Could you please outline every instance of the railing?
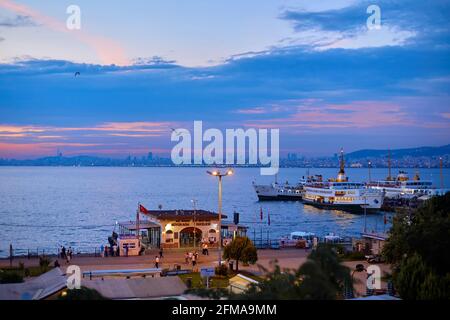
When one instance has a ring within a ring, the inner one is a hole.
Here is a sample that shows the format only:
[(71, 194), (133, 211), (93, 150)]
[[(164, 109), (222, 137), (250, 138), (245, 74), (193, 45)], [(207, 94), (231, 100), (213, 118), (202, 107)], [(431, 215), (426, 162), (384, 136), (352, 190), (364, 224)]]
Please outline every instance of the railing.
[[(60, 256), (61, 252), (61, 248), (53, 248), (45, 247), (29, 248), (25, 249), (21, 248), (14, 248), (13, 246), (13, 251), (12, 256), (15, 258), (29, 258), (27, 259), (37, 258), (44, 255), (47, 256)], [(72, 247), (72, 251), (74, 256), (100, 256), (101, 252), (100, 248), (94, 247)], [(0, 252), (0, 258), (9, 258), (11, 254), (9, 251)], [(66, 246), (66, 254), (68, 248)]]

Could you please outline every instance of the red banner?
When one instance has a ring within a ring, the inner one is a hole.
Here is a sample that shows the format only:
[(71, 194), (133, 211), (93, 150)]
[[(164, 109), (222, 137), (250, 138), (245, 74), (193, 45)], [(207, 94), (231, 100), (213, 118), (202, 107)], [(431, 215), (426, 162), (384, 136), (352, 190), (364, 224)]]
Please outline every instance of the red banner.
[(139, 212), (143, 213), (144, 214), (148, 214), (149, 212), (144, 206), (139, 204)]

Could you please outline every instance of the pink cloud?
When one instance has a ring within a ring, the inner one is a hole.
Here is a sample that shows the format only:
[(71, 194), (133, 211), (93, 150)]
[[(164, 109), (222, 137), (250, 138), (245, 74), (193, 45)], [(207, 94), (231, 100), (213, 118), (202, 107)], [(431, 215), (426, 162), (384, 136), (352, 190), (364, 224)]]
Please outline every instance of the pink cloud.
[(18, 14), (32, 17), (36, 21), (45, 26), (55, 31), (71, 34), (80, 41), (91, 47), (96, 52), (101, 63), (105, 64), (128, 65), (129, 61), (126, 56), (123, 48), (115, 42), (107, 38), (86, 33), (81, 30), (68, 30), (63, 22), (49, 16), (45, 15), (34, 9), (28, 6), (16, 3), (10, 0), (0, 0), (0, 6), (6, 9), (14, 12)]
[(413, 119), (404, 111), (400, 105), (394, 103), (373, 101), (357, 101), (347, 104), (331, 104), (298, 106), (296, 112), (286, 117), (266, 120), (256, 120), (248, 122), (246, 126), (277, 128), (301, 128), (305, 129), (340, 128), (371, 128), (393, 126), (421, 126), (418, 122)]

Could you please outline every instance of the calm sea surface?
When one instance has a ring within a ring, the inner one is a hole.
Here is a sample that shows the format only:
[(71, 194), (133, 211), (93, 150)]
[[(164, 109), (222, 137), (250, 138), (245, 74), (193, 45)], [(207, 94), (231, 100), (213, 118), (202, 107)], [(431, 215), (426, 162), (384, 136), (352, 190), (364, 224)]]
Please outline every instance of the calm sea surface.
[[(0, 256), (8, 256), (8, 247), (11, 242), (18, 253), (39, 249), (55, 253), (59, 245), (71, 246), (81, 250), (91, 250), (106, 242), (114, 227), (115, 222), (134, 219), (138, 201), (149, 209), (157, 209), (159, 204), (165, 209), (192, 209), (191, 199), (197, 199), (197, 208), (217, 211), (217, 179), (207, 175), (205, 168), (146, 168), (80, 167), (0, 167)], [(249, 236), (253, 238), (254, 232), (258, 238), (262, 232), (265, 238), (269, 231), (271, 239), (294, 231), (310, 231), (322, 235), (332, 232), (340, 235), (357, 236), (363, 230), (364, 216), (333, 210), (322, 210), (297, 202), (258, 202), (252, 186), (252, 181), (259, 183), (271, 183), (274, 177), (261, 176), (256, 168), (237, 168), (234, 176), (224, 177), (223, 192), (223, 210), (231, 221), (233, 211), (241, 212), (241, 222), (249, 226)], [(287, 181), (293, 183), (308, 173), (306, 168), (281, 168), (278, 178), (279, 183)], [(382, 231), (386, 227), (383, 223), (383, 213), (368, 216), (367, 221), (368, 229)], [(420, 169), (421, 179), (430, 179), (439, 187), (439, 169)], [(367, 179), (367, 169), (347, 169), (347, 173), (351, 180), (360, 181)], [(335, 176), (338, 169), (309, 169), (309, 174), (323, 174), (326, 178)], [(383, 179), (387, 174), (387, 169), (372, 169), (372, 179)], [(444, 178), (446, 187), (450, 186), (450, 169), (444, 169)], [(264, 222), (260, 223), (259, 216), (260, 206), (264, 213)], [(270, 213), (271, 225), (267, 226), (267, 213)], [(413, 176), (413, 170), (407, 170)], [(399, 170), (393, 169), (393, 173)]]

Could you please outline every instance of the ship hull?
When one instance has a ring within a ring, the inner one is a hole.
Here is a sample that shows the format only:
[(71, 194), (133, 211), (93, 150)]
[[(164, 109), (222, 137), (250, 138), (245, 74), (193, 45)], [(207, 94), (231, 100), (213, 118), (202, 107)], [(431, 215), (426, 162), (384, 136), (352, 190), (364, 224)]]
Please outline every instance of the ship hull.
[[(309, 205), (319, 208), (324, 209), (335, 210), (339, 210), (360, 214), (364, 214), (365, 211), (363, 207), (359, 204), (333, 204), (313, 201), (304, 199), (302, 203)], [(378, 212), (382, 209), (380, 208), (366, 208), (366, 212), (369, 213), (374, 213)]]
[(279, 195), (257, 195), (259, 201), (302, 201), (302, 197), (301, 196), (297, 196)]

